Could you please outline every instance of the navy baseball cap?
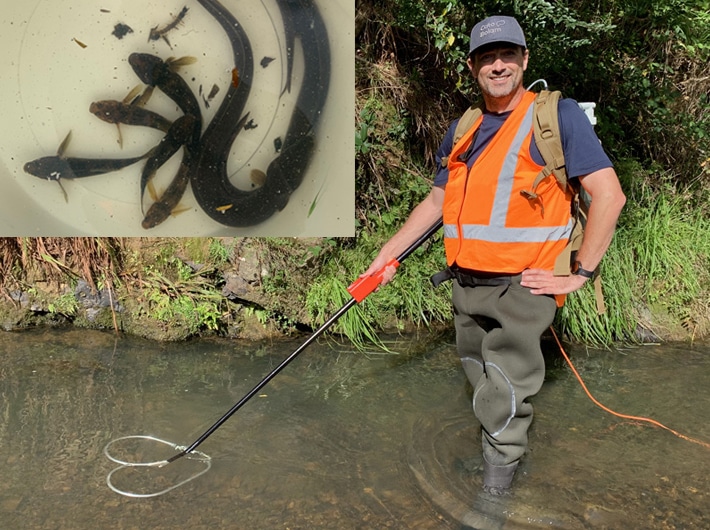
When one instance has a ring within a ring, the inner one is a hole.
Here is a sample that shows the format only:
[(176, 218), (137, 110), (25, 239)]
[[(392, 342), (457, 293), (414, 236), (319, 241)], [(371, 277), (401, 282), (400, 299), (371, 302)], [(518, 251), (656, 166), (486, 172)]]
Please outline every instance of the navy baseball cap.
[(470, 55), (483, 46), (494, 43), (510, 43), (527, 48), (523, 31), (516, 19), (508, 16), (493, 16), (485, 19), (474, 26), (471, 32), (470, 45)]

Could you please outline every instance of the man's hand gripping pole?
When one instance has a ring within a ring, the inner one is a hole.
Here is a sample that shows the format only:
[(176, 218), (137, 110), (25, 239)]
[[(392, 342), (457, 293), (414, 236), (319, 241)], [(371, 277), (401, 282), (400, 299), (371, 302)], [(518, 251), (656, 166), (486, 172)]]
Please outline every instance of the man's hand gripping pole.
[(359, 279), (352, 283), (347, 289), (351, 296), (359, 303), (372, 293), (381, 285), (386, 269), (391, 266), (397, 268), (404, 259), (405, 259), (444, 225), (441, 218), (430, 227), (411, 245), (397, 257), (390, 260), (381, 269), (370, 275)]
[(352, 283), (347, 289), (351, 296), (359, 303), (377, 289), (382, 282), (386, 269), (391, 266), (397, 268), (400, 264), (396, 258), (393, 258), (383, 267), (371, 275), (361, 278)]

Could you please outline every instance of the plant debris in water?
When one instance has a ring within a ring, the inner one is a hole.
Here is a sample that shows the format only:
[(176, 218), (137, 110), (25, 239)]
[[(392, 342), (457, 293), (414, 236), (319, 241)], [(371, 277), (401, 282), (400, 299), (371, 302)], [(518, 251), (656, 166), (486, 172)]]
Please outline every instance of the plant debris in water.
[(133, 33), (133, 29), (129, 26), (125, 24), (121, 23), (117, 23), (114, 27), (114, 29), (112, 33), (116, 38), (120, 40), (129, 33)]

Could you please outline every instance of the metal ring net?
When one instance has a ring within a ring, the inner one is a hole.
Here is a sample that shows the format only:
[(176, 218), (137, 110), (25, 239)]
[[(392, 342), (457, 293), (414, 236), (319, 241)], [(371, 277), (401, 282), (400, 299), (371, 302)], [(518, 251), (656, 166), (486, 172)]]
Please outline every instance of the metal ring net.
[[(193, 451), (168, 466), (168, 458), (155, 458), (159, 453), (167, 447), (177, 452), (182, 452), (187, 448), (150, 435), (129, 435), (112, 440), (104, 448), (103, 452), (108, 459), (119, 465), (108, 473), (106, 481), (109, 488), (116, 493), (132, 498), (146, 498), (160, 496), (190, 482), (208, 471), (212, 464), (210, 456), (200, 451)], [(125, 447), (116, 449), (113, 444), (125, 445)]]

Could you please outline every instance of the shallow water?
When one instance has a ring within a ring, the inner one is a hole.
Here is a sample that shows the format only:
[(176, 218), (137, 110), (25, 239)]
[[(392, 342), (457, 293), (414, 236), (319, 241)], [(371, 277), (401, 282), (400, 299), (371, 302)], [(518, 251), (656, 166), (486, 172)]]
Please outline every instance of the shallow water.
[[(133, 52), (149, 53), (167, 61), (171, 58), (194, 57), (196, 61), (177, 70), (200, 103), (204, 131), (213, 118), (231, 83), (235, 59), (227, 35), (214, 18), (195, 0), (167, 0), (159, 2), (120, 0), (98, 3), (93, 0), (25, 0), (21, 2), (5, 2), (0, 28), (2, 82), (0, 92), (4, 126), (0, 136), (0, 235), (9, 236), (174, 236), (235, 235), (322, 236), (353, 235), (354, 173), (352, 122), (354, 97), (354, 3), (350, 0), (316, 1), (326, 26), (331, 49), (332, 75), (317, 134), (316, 151), (298, 189), (292, 194), (287, 207), (259, 225), (240, 229), (217, 224), (203, 212), (188, 188), (179, 205), (180, 212), (149, 231), (143, 230), (139, 185), (143, 164), (137, 163), (110, 173), (75, 179), (62, 179), (67, 198), (57, 184), (25, 173), (24, 163), (54, 154), (71, 131), (64, 157), (120, 159), (140, 156), (159, 143), (164, 133), (149, 127), (122, 124), (120, 130), (113, 124), (103, 122), (88, 112), (92, 101), (123, 100), (134, 87), (144, 88), (127, 61)], [(303, 80), (304, 62), (300, 44), (296, 43), (292, 90), (284, 92), (288, 76), (285, 32), (280, 9), (274, 0), (220, 0), (236, 18), (248, 36), (254, 59), (254, 76), (245, 112), (249, 112), (252, 126), (240, 132), (232, 146), (227, 164), (232, 185), (250, 191), (258, 179), (252, 171), (264, 171), (276, 156), (275, 139), (284, 137)], [(166, 95), (157, 89), (144, 107), (174, 121), (182, 114)], [(161, 167), (153, 181), (160, 195), (172, 180), (182, 160), (182, 149)], [(149, 40), (151, 29), (166, 27), (184, 8), (188, 8), (180, 24), (165, 35), (167, 39)], [(118, 24), (131, 29), (123, 33), (115, 31)]]
[[(190, 444), (301, 343), (297, 341), (257, 344), (207, 340), (176, 344), (164, 344), (84, 330), (38, 330), (20, 333), (0, 333), (0, 520), (4, 529), (173, 529), (448, 528), (710, 528), (707, 467), (710, 449), (655, 427), (613, 417), (592, 404), (550, 343), (547, 382), (535, 399), (536, 415), (530, 438), (530, 450), (516, 478), (513, 496), (493, 499), (480, 493), (480, 438), (470, 412), (470, 393), (448, 338), (406, 337), (391, 345), (400, 355), (363, 355), (331, 341), (312, 345), (198, 448), (211, 457), (212, 469), (176, 490), (150, 499), (129, 498), (110, 491), (105, 478), (116, 466), (102, 454), (106, 443), (128, 435), (149, 434), (176, 444)], [(612, 352), (572, 350), (573, 361), (600, 402), (627, 414), (648, 415), (691, 437), (710, 443), (710, 345), (667, 344)], [(199, 471), (199, 463), (183, 458), (158, 471), (128, 473), (115, 479), (127, 488), (161, 487)], [(133, 456), (150, 459), (148, 452), (127, 448)]]

